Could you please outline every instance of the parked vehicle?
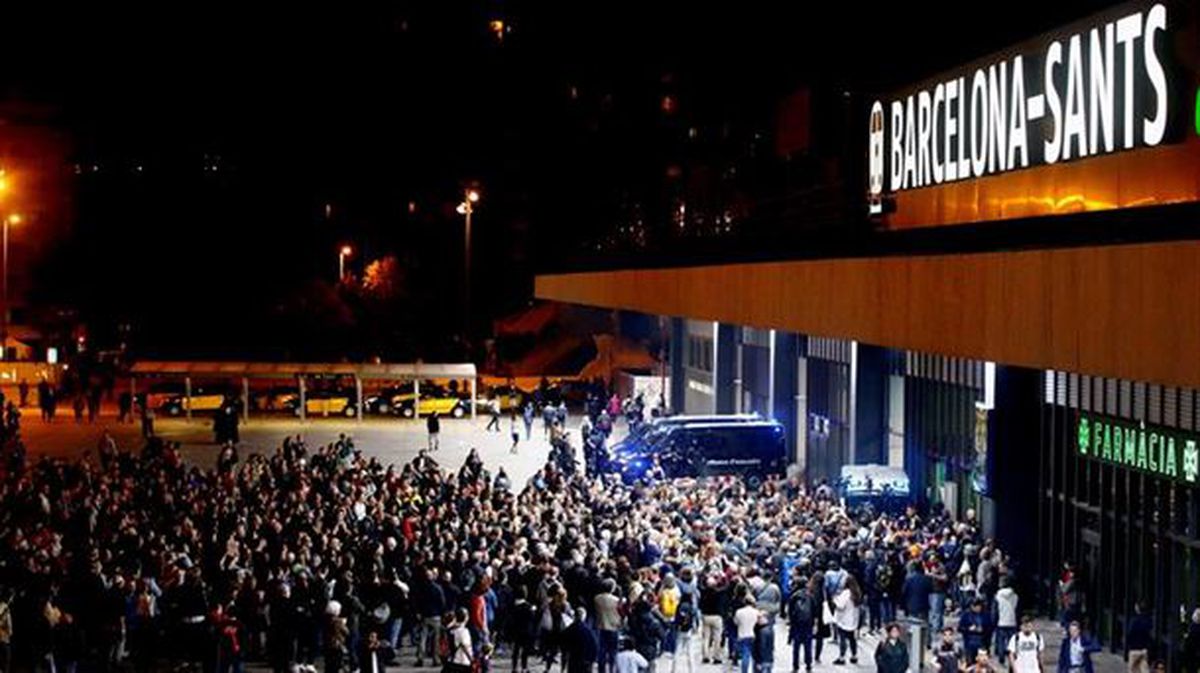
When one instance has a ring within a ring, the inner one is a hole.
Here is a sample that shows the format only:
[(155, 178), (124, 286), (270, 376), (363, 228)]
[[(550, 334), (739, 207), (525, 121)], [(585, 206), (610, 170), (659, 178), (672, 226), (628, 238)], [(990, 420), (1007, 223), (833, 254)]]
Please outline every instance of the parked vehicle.
[(786, 470), (787, 456), (784, 426), (774, 421), (715, 421), (686, 422), (670, 428), (652, 443), (628, 448), (613, 455), (610, 468), (618, 472), (627, 483), (642, 479), (657, 463), (666, 479), (699, 478), (720, 475), (740, 475), (751, 488), (759, 487), (768, 476), (782, 474)]

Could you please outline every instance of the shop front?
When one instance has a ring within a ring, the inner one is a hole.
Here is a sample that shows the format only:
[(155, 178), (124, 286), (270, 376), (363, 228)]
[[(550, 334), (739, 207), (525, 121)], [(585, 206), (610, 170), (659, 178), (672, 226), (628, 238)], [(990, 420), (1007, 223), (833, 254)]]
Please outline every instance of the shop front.
[(1041, 426), (1042, 430), (1039, 472), (1039, 564), (1047, 582), (1053, 581), (1065, 559), (1076, 563), (1087, 587), (1087, 621), (1105, 640), (1119, 646), (1136, 602), (1144, 603), (1153, 617), (1155, 636), (1165, 653), (1177, 654), (1184, 627), (1181, 617), (1195, 607), (1200, 596), (1200, 493), (1198, 489), (1200, 430), (1197, 426), (1200, 396), (1192, 389), (1058, 372), (1046, 372)]

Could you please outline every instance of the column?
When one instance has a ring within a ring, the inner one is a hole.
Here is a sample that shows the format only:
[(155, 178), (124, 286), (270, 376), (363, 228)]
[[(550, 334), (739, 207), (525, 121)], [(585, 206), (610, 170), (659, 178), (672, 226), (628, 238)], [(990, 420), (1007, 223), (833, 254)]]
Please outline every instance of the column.
[(888, 371), (887, 348), (855, 342), (852, 360), (852, 436), (850, 460), (853, 464), (887, 464), (887, 427), (886, 423)]
[(733, 403), (731, 412), (739, 414), (747, 412), (744, 401), (746, 385), (746, 371), (744, 347), (744, 329), (736, 326), (733, 330), (734, 349), (733, 384)]
[(670, 363), (669, 384), (670, 388), (669, 401), (670, 408), (674, 414), (681, 414), (685, 411), (686, 389), (686, 373), (684, 367), (686, 359), (687, 339), (685, 319), (673, 316), (670, 320)]
[(794, 332), (772, 331), (771, 366), (771, 391), (770, 410), (771, 416), (786, 428), (787, 445), (791, 463), (796, 464), (800, 453), (799, 443), (801, 427), (805, 419), (799, 415), (798, 393), (801, 389), (799, 374), (799, 337)]
[(357, 409), (356, 417), (358, 424), (363, 421), (365, 406), (363, 391), (362, 380), (360, 375), (356, 374), (354, 378), (355, 382), (356, 407)]
[(735, 397), (735, 369), (737, 365), (737, 349), (736, 326), (714, 322), (714, 361), (713, 365), (714, 413), (719, 414), (733, 414), (736, 408)]
[(1031, 534), (1038, 519), (1038, 482), (1036, 471), (1041, 462), (1040, 452), (1045, 448), (1041, 435), (1042, 419), (1043, 371), (999, 364), (995, 371), (995, 405), (988, 423), (988, 445), (987, 460), (988, 496), (993, 501), (998, 514), (995, 519), (995, 537), (1000, 545), (1030, 568), (1036, 567), (1039, 535)]
[(418, 375), (413, 381), (414, 390), (413, 409), (413, 418), (419, 418), (420, 414), (420, 379)]
[(185, 414), (187, 419), (191, 421), (192, 415), (192, 409), (191, 405), (192, 391), (191, 380), (190, 376), (185, 376), (185, 398), (184, 396)]
[(299, 401), (299, 416), (302, 422), (306, 419), (306, 384), (305, 377), (302, 375), (298, 377)]
[(248, 377), (242, 377), (242, 407), (243, 421), (248, 421), (249, 417), (250, 399)]
[(472, 419), (476, 418), (477, 408), (477, 376), (473, 376), (470, 380), (470, 414)]

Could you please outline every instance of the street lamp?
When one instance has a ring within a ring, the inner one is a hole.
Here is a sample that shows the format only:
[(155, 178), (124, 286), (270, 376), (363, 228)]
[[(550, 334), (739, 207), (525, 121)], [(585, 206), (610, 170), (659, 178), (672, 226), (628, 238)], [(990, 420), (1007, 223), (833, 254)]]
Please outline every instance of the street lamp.
[[(7, 360), (7, 344), (9, 317), (8, 282), (9, 274), (8, 270), (9, 228), (14, 225), (19, 225), (22, 221), (22, 216), (18, 213), (10, 213), (3, 221), (2, 247), (3, 251), (3, 279), (2, 286), (3, 310), (2, 323), (0, 323), (0, 358)], [(0, 175), (0, 191), (7, 186)]]
[(339, 283), (345, 280), (345, 261), (353, 252), (352, 247), (348, 245), (344, 245), (340, 248), (338, 257), (339, 269)]
[(464, 193), (464, 200), (457, 206), (456, 211), (464, 217), (464, 311), (464, 334), (469, 335), (471, 323), (471, 312), (470, 308), (471, 298), (471, 275), (470, 271), (471, 265), (471, 222), (475, 204), (479, 202), (481, 197), (480, 192), (474, 188), (465, 188)]

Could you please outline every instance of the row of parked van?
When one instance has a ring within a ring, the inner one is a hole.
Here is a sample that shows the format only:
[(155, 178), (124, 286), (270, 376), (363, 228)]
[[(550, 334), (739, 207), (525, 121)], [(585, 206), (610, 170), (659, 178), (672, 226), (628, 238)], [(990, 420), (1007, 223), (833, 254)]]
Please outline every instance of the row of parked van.
[(602, 469), (619, 475), (628, 484), (649, 476), (657, 465), (666, 479), (695, 478), (723, 475), (741, 476), (749, 487), (757, 488), (768, 476), (785, 474), (788, 461), (784, 427), (779, 423), (754, 414), (738, 415), (683, 415), (659, 418), (639, 426), (625, 438), (611, 446)]
[[(471, 409), (470, 396), (432, 382), (421, 383), (419, 400), (413, 385), (390, 387), (364, 394), (363, 411), (369, 415), (392, 415), (408, 418), (433, 414), (458, 418), (468, 415)], [(232, 385), (194, 385), (189, 395), (181, 383), (171, 382), (156, 385), (138, 401), (167, 416), (180, 416), (190, 411), (194, 413), (214, 412), (228, 403), (241, 403), (241, 391)], [(351, 387), (338, 386), (306, 390), (304, 398), (304, 411), (307, 416), (340, 416), (352, 418), (359, 412), (356, 391)], [(249, 402), (253, 412), (282, 412), (299, 416), (301, 401), (299, 389), (295, 386), (279, 386), (265, 389), (251, 389)], [(520, 404), (518, 394), (507, 391), (489, 391), (486, 395), (499, 401), (504, 410)]]

